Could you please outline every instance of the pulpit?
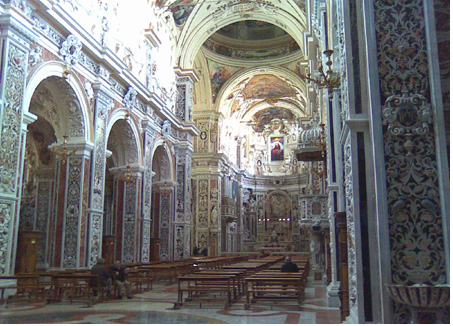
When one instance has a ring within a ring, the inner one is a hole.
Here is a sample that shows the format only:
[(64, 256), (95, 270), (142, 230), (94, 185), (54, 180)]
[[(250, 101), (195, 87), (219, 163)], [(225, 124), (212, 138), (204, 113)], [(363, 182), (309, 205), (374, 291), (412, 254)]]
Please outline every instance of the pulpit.
[(18, 236), (18, 245), (16, 263), (16, 273), (32, 273), (36, 272), (37, 259), (38, 257), (39, 240), (42, 236), (42, 232), (38, 231), (19, 231)]

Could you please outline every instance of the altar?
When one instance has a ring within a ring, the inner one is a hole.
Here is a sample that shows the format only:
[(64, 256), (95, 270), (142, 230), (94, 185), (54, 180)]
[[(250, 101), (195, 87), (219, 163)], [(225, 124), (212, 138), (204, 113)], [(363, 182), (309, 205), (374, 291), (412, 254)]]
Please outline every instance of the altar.
[(284, 252), (285, 250), (286, 252), (285, 247), (281, 246), (263, 246), (265, 247), (261, 247), (257, 248), (260, 253), (264, 255), (269, 255), (273, 253)]

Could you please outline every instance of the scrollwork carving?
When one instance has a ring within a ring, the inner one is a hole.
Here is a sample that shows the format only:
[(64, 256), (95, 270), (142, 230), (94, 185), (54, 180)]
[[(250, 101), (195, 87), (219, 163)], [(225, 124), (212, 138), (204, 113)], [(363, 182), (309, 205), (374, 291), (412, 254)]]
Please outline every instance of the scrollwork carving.
[(432, 121), (432, 110), (425, 97), (419, 94), (403, 94), (402, 96), (398, 95), (393, 95), (387, 98), (382, 112), (383, 118), (383, 125), (388, 127), (388, 132), (394, 136), (398, 136), (402, 135), (406, 136), (421, 135), (426, 135), (429, 131), (429, 125)]

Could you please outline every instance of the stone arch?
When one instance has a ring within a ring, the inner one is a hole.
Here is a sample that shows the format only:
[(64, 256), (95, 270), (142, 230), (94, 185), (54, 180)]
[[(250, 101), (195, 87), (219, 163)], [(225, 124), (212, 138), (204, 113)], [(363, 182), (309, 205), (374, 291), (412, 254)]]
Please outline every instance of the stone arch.
[(236, 3), (230, 2), (226, 3), (222, 1), (206, 4), (210, 7), (201, 9), (207, 5), (203, 3), (198, 3), (192, 12), (197, 12), (197, 15), (192, 15), (186, 23), (179, 39), (178, 46), (181, 50), (179, 60), (180, 67), (184, 69), (189, 69), (193, 67), (195, 58), (198, 52), (205, 40), (218, 30), (227, 25), (244, 20), (259, 20), (277, 25), (291, 35), (298, 44), (304, 54), (304, 45), (303, 36), (307, 29), (307, 24), (304, 12), (292, 1), (284, 1), (282, 4), (280, 1), (272, 0), (265, 3), (259, 2), (251, 2), (244, 4), (237, 2)]
[[(151, 153), (152, 159), (152, 169), (155, 174), (154, 177), (157, 180), (168, 182), (175, 181), (174, 168), (173, 170), (174, 164), (174, 155), (172, 155), (173, 150), (164, 138), (158, 138), (155, 143), (153, 149)], [(158, 167), (155, 166), (155, 161), (156, 155), (160, 155), (160, 158), (165, 161), (160, 162), (163, 163)], [(164, 168), (168, 168), (168, 174), (165, 174)], [(159, 172), (164, 172), (163, 174)], [(155, 170), (158, 168), (158, 171)]]
[[(112, 152), (112, 159), (114, 160), (115, 166), (138, 165), (142, 165), (143, 156), (140, 138), (140, 134), (137, 126), (132, 116), (126, 116), (129, 110), (122, 108), (114, 112), (109, 119), (106, 131), (108, 141), (106, 145), (108, 150), (112, 146), (118, 145), (120, 147), (115, 147), (118, 151), (114, 156)], [(113, 135), (113, 138), (109, 137)]]
[[(75, 74), (71, 73), (64, 78), (63, 77), (66, 67), (63, 63), (55, 61), (50, 61), (42, 64), (29, 75), (26, 86), (24, 98), (24, 105), (25, 111), (31, 112), (35, 109), (39, 110), (43, 117), (51, 123), (55, 131), (58, 140), (65, 134), (64, 126), (59, 122), (68, 119), (68, 136), (84, 142), (91, 141), (93, 138), (90, 104), (89, 100), (84, 89), (83, 84)], [(45, 107), (43, 103), (41, 108), (38, 109), (39, 103), (35, 101), (41, 97), (48, 98), (48, 94), (58, 99), (55, 103), (46, 103), (50, 107)], [(51, 113), (53, 104), (56, 111), (55, 105), (69, 108), (66, 112), (59, 110)], [(56, 92), (48, 89), (55, 87), (58, 91)], [(44, 88), (45, 86), (49, 91), (48, 93)]]

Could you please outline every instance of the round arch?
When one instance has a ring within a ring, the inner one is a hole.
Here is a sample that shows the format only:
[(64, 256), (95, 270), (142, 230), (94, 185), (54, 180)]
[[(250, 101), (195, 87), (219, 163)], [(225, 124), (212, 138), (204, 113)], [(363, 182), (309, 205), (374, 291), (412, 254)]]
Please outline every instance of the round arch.
[[(168, 158), (170, 167), (171, 167), (170, 172), (170, 180), (173, 181), (175, 180), (175, 175), (174, 168), (175, 164), (174, 159), (174, 155), (171, 154), (172, 150), (168, 144), (167, 140), (165, 138), (161, 137), (155, 141), (152, 149), (150, 154), (152, 158), (152, 162), (153, 161), (156, 150), (160, 147), (162, 147)], [(152, 170), (154, 171), (153, 168), (155, 167), (151, 166)]]
[[(130, 115), (126, 120), (125, 116), (126, 117), (129, 111), (125, 108), (119, 108), (114, 111), (111, 115), (108, 121), (106, 131), (107, 138), (108, 140), (112, 132), (114, 126), (117, 122), (121, 122), (127, 125), (131, 132), (130, 134), (126, 133), (122, 136), (122, 141), (125, 143), (129, 142), (127, 147), (131, 150), (130, 155), (133, 159), (133, 162), (129, 161), (129, 163), (135, 163), (143, 166), (143, 150), (141, 144), (140, 132), (134, 118)], [(133, 143), (135, 143), (135, 146), (129, 146)], [(124, 162), (124, 166), (128, 164), (128, 162)], [(108, 142), (106, 142), (106, 146), (108, 146)]]
[[(210, 4), (200, 3), (196, 5), (188, 21), (185, 25), (178, 43), (178, 46), (181, 50), (178, 62), (181, 69), (192, 69), (196, 56), (203, 43), (213, 34), (218, 30), (230, 24), (241, 21), (248, 20), (258, 20), (270, 23), (276, 25), (286, 31), (299, 45), (303, 53), (305, 53), (304, 47), (303, 36), (307, 29), (307, 23), (305, 15), (299, 7), (291, 0), (286, 1), (270, 0), (265, 3), (259, 2), (251, 2), (244, 4), (238, 1), (234, 1), (226, 3), (221, 1), (215, 4), (211, 3)], [(302, 17), (300, 20), (296, 17)]]
[[(29, 113), (32, 98), (40, 83), (50, 77), (55, 77), (62, 78), (67, 68), (62, 62), (54, 61), (49, 61), (41, 64), (27, 76), (27, 81), (25, 89), (24, 102), (24, 111)], [(89, 100), (84, 89), (83, 84), (76, 74), (70, 72), (65, 79), (69, 86), (72, 90), (80, 106), (83, 126), (83, 136), (85, 142), (93, 142), (94, 136), (92, 127), (93, 123), (91, 117)]]

